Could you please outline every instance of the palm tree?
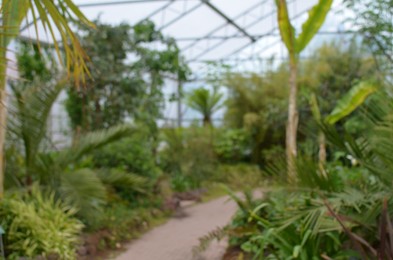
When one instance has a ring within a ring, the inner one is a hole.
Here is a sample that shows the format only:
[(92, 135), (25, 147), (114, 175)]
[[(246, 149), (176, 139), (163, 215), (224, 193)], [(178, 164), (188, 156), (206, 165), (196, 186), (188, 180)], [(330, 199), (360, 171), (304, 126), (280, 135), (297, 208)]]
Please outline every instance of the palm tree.
[[(65, 88), (67, 76), (61, 76), (54, 82), (42, 82), (38, 81), (27, 87), (23, 85), (11, 85), (16, 101), (10, 104), (10, 114), (7, 134), (20, 142), (21, 150), (23, 154), (23, 180), (18, 180), (13, 186), (17, 185), (29, 188), (35, 180), (44, 188), (52, 191), (62, 200), (79, 209), (81, 215), (88, 216), (100, 205), (104, 203), (106, 196), (105, 184), (117, 187), (126, 187), (130, 190), (142, 192), (146, 182), (145, 178), (121, 171), (105, 170), (95, 170), (84, 168), (73, 169), (74, 165), (85, 155), (105, 145), (131, 135), (135, 132), (133, 127), (126, 125), (120, 125), (104, 130), (87, 133), (79, 138), (69, 147), (55, 153), (45, 151), (45, 144), (47, 140), (47, 123), (52, 107), (59, 95)], [(16, 181), (15, 176), (6, 176), (7, 180)]]
[[(88, 72), (85, 63), (86, 56), (82, 49), (78, 40), (68, 23), (71, 20), (78, 20), (87, 25), (92, 26), (92, 25), (75, 4), (70, 0), (3, 0), (0, 9), (0, 18), (1, 22), (0, 29), (0, 60), (1, 64), (0, 69), (0, 130), (0, 198), (2, 198), (4, 191), (4, 154), (5, 132), (7, 110), (6, 105), (6, 93), (7, 49), (10, 43), (18, 36), (20, 27), (23, 21), (31, 14), (33, 26), (37, 30), (39, 21), (42, 24), (48, 34), (52, 36), (54, 48), (55, 48), (59, 57), (59, 60), (63, 60), (63, 52), (65, 59), (65, 66), (69, 74), (73, 74), (77, 82), (84, 80), (84, 76)], [(55, 36), (55, 30), (61, 34), (62, 50), (60, 52), (60, 45)]]
[(314, 36), (322, 25), (329, 10), (332, 4), (333, 0), (319, 0), (319, 3), (310, 9), (308, 18), (302, 26), (302, 32), (296, 37), (295, 30), (290, 21), (287, 6), (286, 0), (276, 0), (278, 21), (281, 37), (289, 53), (289, 66), (290, 70), (289, 87), (288, 118), (286, 133), (286, 146), (288, 174), (289, 179), (292, 181), (296, 178), (295, 161), (297, 153), (297, 136), (298, 120), (297, 97), (297, 73), (298, 57)]
[(203, 126), (207, 126), (212, 124), (212, 117), (215, 112), (222, 108), (223, 104), (222, 105), (223, 94), (215, 90), (211, 92), (207, 89), (203, 88), (199, 88), (194, 90), (189, 93), (187, 102), (188, 106), (202, 114), (203, 118)]

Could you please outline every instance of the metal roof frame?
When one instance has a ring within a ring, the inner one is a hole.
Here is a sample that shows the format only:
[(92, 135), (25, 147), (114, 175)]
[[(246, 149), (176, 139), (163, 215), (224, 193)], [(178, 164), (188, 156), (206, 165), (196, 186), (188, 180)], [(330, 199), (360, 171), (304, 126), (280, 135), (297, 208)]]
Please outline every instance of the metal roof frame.
[[(143, 20), (149, 19), (156, 15), (164, 13), (176, 2), (185, 2), (199, 3), (188, 9), (185, 8), (176, 16), (170, 20), (158, 26), (160, 30), (164, 29), (174, 24), (202, 6), (206, 6), (225, 21), (223, 24), (219, 25), (201, 37), (193, 37), (175, 38), (176, 41), (191, 42), (180, 49), (183, 51), (198, 47), (197, 44), (203, 41), (220, 40), (212, 45), (207, 44), (208, 46), (186, 61), (192, 63), (200, 63), (206, 61), (202, 57), (223, 44), (227, 41), (233, 39), (249, 39), (249, 42), (234, 50), (229, 53), (222, 58), (219, 58), (215, 61), (223, 61), (229, 58), (233, 58), (245, 49), (256, 44), (263, 38), (271, 36), (276, 36), (279, 38), (278, 28), (275, 26), (265, 34), (252, 34), (247, 30), (254, 25), (274, 15), (275, 11), (274, 9), (266, 14), (254, 19), (254, 21), (244, 26), (239, 26), (238, 20), (245, 17), (249, 17), (252, 11), (261, 6), (272, 2), (268, 0), (261, 0), (244, 11), (233, 17), (229, 16), (209, 0), (108, 0), (104, 2), (92, 2), (77, 5), (81, 8), (101, 7), (117, 5), (125, 5), (163, 2), (165, 4), (142, 19)], [(238, 33), (234, 33), (227, 35), (216, 35), (214, 34), (228, 26), (235, 28)], [(324, 32), (318, 32), (318, 34), (337, 34), (354, 33), (352, 32), (334, 31)], [(305, 10), (294, 15), (292, 19), (296, 19), (308, 12)], [(20, 30), (21, 32), (29, 28), (33, 23), (29, 23)], [(279, 39), (267, 47), (281, 43)], [(290, 0), (289, 4), (298, 1), (296, 0)], [(27, 41), (28, 37), (20, 37)]]

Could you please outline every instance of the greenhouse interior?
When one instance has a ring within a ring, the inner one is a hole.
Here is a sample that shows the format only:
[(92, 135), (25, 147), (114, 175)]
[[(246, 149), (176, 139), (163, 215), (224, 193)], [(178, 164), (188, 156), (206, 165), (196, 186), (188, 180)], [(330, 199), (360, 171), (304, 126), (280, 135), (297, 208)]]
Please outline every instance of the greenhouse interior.
[(1, 76), (0, 107), (0, 259), (119, 260), (310, 260), (379, 259), (393, 260), (393, 0), (46, 0), (2, 0), (0, 12)]

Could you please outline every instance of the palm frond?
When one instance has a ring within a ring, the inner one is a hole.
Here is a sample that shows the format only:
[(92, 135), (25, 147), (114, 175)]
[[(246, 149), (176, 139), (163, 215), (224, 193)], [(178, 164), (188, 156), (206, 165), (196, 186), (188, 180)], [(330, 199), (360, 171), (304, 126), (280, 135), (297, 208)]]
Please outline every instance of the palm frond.
[(54, 104), (61, 92), (65, 87), (67, 82), (64, 77), (56, 82), (48, 84), (41, 82), (35, 82), (33, 87), (29, 87), (25, 88), (20, 85), (15, 85), (11, 84), (11, 88), (16, 98), (16, 104), (11, 106), (8, 127), (8, 131), (20, 138), (23, 142), (25, 152), (27, 167), (33, 167), (34, 155), (36, 155), (47, 132), (47, 124), (53, 104)]
[(212, 93), (208, 89), (202, 88), (198, 88), (189, 93), (187, 104), (193, 109), (201, 113), (205, 118), (209, 118), (210, 119), (214, 113), (215, 112), (221, 108), (222, 108), (223, 104), (222, 105), (223, 94), (218, 92), (215, 89)]
[[(16, 1), (10, 0), (3, 0), (1, 7), (1, 16), (4, 26), (0, 32), (1, 44), (1, 50), (5, 53), (10, 42), (18, 35), (20, 27), (22, 23), (30, 13), (32, 17), (31, 25), (34, 26), (38, 39), (38, 24), (42, 25), (46, 33), (52, 37), (54, 47), (61, 62), (63, 59), (63, 52), (66, 60), (65, 66), (70, 74), (72, 73), (77, 83), (81, 80), (84, 82), (85, 74), (89, 74), (85, 61), (87, 57), (82, 48), (78, 39), (69, 25), (70, 21), (77, 21), (85, 25), (93, 27), (94, 26), (71, 0), (20, 0)], [(61, 44), (55, 36), (56, 32), (60, 33)]]
[(115, 126), (108, 129), (102, 130), (97, 131), (88, 133), (76, 140), (73, 145), (69, 148), (60, 152), (58, 156), (55, 161), (56, 165), (61, 169), (65, 169), (68, 165), (76, 161), (85, 155), (93, 151), (110, 143), (121, 139), (129, 136), (135, 132), (134, 128), (129, 125), (118, 125), (120, 126)]
[(115, 187), (127, 188), (127, 189), (141, 193), (146, 193), (146, 187), (148, 183), (147, 179), (141, 176), (134, 174), (115, 169), (110, 169), (106, 170), (101, 170), (97, 171), (97, 177), (105, 184)]
[(88, 217), (99, 209), (105, 203), (106, 197), (106, 188), (93, 170), (87, 169), (79, 169), (79, 170), (67, 172), (61, 174), (59, 186), (56, 190), (56, 192), (63, 202), (64, 201), (78, 209), (78, 214), (84, 217)]

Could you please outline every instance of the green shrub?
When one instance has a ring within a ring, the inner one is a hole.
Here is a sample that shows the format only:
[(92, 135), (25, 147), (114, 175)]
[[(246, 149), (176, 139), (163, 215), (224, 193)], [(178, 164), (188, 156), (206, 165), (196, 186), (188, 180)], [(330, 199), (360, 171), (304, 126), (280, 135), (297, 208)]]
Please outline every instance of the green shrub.
[(140, 234), (151, 226), (154, 220), (165, 217), (162, 211), (152, 208), (132, 208), (126, 203), (119, 201), (117, 201), (106, 207), (102, 214), (98, 216), (94, 226), (89, 227), (89, 232), (93, 232), (106, 231), (102, 237), (100, 242), (102, 247), (116, 248), (117, 243), (130, 240), (139, 236)]
[[(217, 164), (217, 160), (213, 148), (213, 134), (210, 128), (194, 128), (192, 127), (188, 129), (167, 129), (164, 133), (165, 147), (160, 153), (160, 165), (164, 172), (175, 178), (173, 185), (176, 187), (185, 187), (191, 185), (193, 188), (201, 186), (202, 182), (210, 179), (214, 174)], [(188, 182), (183, 184), (179, 183), (180, 181)]]
[(54, 256), (60, 259), (76, 259), (75, 247), (78, 242), (78, 236), (83, 226), (80, 221), (74, 218), (75, 210), (72, 208), (55, 199), (54, 194), (44, 194), (40, 192), (34, 187), (30, 196), (26, 194), (16, 197), (7, 197), (2, 200), (0, 204), (0, 224), (5, 228), (5, 248), (7, 255), (7, 259), (19, 259), (19, 257), (24, 257), (33, 258), (39, 256), (47, 257)]
[(235, 163), (241, 161), (245, 161), (250, 155), (251, 150), (249, 133), (243, 129), (216, 129), (215, 134), (214, 149), (219, 159), (224, 162), (229, 163)]
[(140, 130), (131, 137), (120, 140), (122, 141), (115, 142), (95, 151), (93, 154), (93, 159), (92, 161), (95, 168), (116, 168), (143, 176), (152, 178), (156, 178), (159, 174), (159, 170), (156, 166), (153, 151), (154, 146), (151, 139), (142, 130)]
[(242, 163), (244, 164), (227, 164), (219, 165), (215, 174), (213, 180), (214, 181), (226, 184), (233, 189), (237, 189), (250, 188), (257, 187), (261, 185), (263, 180), (263, 175), (261, 171), (257, 165), (252, 165)]

